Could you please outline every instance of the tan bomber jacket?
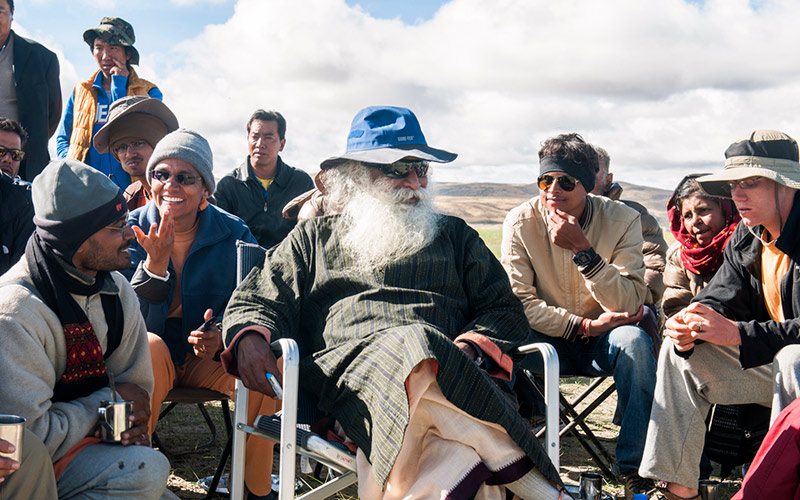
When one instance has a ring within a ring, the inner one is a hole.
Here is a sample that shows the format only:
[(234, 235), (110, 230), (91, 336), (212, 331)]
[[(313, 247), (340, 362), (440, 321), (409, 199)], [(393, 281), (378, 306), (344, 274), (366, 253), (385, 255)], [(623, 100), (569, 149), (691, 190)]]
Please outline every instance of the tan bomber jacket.
[(513, 291), (522, 302), (531, 328), (543, 334), (572, 340), (577, 338), (582, 318), (596, 319), (604, 311), (636, 313), (649, 294), (644, 280), (645, 270), (642, 251), (642, 231), (638, 212), (622, 204), (600, 196), (589, 195), (581, 222), (584, 234), (602, 259), (598, 265), (581, 269), (572, 261), (573, 253), (554, 244), (548, 234), (545, 209), (537, 196), (510, 211), (504, 220), (501, 250), (501, 261), (509, 277)]

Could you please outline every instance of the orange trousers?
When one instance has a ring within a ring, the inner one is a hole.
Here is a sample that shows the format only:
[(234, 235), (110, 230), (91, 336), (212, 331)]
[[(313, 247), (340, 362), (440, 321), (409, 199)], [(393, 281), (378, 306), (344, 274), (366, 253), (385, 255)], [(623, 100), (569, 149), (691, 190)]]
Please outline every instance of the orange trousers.
[[(159, 336), (148, 332), (148, 339), (155, 382), (153, 393), (151, 397), (151, 414), (149, 429), (151, 434), (155, 430), (161, 405), (167, 394), (174, 386), (206, 388), (228, 395), (233, 401), (235, 394), (235, 378), (224, 371), (221, 362), (208, 359), (201, 359), (189, 353), (185, 363), (177, 368), (173, 363), (167, 346)], [(257, 495), (267, 495), (271, 489), (271, 478), (274, 442), (248, 434), (246, 442), (245, 482), (249, 491)], [(251, 426), (257, 415), (272, 415), (280, 409), (280, 402), (256, 391), (249, 391), (247, 423)]]

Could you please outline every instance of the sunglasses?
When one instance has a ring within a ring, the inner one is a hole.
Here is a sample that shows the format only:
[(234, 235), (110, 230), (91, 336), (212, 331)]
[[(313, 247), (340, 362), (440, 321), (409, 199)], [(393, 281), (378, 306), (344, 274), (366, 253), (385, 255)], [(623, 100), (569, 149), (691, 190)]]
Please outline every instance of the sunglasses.
[(18, 149), (13, 149), (1, 146), (0, 147), (0, 158), (4, 157), (6, 154), (10, 154), (13, 161), (21, 161), (25, 156), (25, 151)]
[(761, 177), (756, 176), (739, 180), (727, 182), (731, 192), (737, 187), (740, 189), (745, 190), (751, 189), (755, 187), (760, 183)]
[[(174, 174), (174, 180), (183, 185), (192, 185), (196, 183), (201, 177), (186, 173), (178, 173)], [(169, 179), (173, 177), (173, 174), (171, 174), (165, 170), (153, 170), (153, 178), (157, 180), (162, 183), (166, 183)]]
[(567, 175), (556, 177), (549, 175), (544, 175), (538, 178), (538, 186), (540, 190), (546, 190), (550, 188), (555, 181), (556, 181), (560, 188), (568, 192), (573, 191), (579, 181), (572, 177)]
[(429, 168), (429, 162), (425, 161), (415, 161), (411, 162), (397, 162), (389, 165), (383, 164), (366, 163), (366, 167), (380, 170), (387, 178), (398, 179), (405, 178), (409, 176), (411, 169), (415, 172), (417, 177), (424, 178), (427, 176), (427, 172)]

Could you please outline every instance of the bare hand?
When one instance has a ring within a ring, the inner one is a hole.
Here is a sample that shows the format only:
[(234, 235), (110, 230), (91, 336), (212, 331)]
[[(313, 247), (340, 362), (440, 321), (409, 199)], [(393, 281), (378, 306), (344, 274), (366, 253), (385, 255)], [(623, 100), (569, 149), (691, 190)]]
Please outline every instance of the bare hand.
[(248, 389), (257, 391), (276, 399), (274, 392), (266, 377), (266, 373), (272, 373), (277, 379), (279, 384), (283, 385), (282, 375), (278, 369), (277, 361), (266, 339), (257, 333), (251, 333), (241, 338), (238, 343), (237, 356), (239, 374), (244, 384)]
[[(20, 465), (17, 461), (4, 457), (0, 457), (0, 483), (4, 480), (5, 476), (9, 475), (18, 469)], [(0, 439), (0, 453), (13, 453), (16, 449), (12, 444), (4, 440)]]
[(478, 352), (469, 342), (458, 341), (454, 343), (458, 348), (468, 356), (471, 360), (475, 361), (478, 356)]
[(132, 428), (122, 433), (121, 445), (132, 445), (130, 444), (150, 446), (150, 439), (148, 431), (148, 424), (151, 411), (149, 395), (146, 390), (135, 384), (129, 383), (116, 384), (116, 389), (120, 396), (125, 400), (129, 400), (133, 402), (132, 412), (128, 420), (132, 422)]
[(547, 218), (548, 226), (548, 231), (553, 242), (558, 246), (569, 250), (576, 254), (580, 251), (590, 249), (591, 245), (585, 236), (576, 218), (560, 210), (556, 210), (549, 213)]
[(150, 272), (159, 276), (165, 276), (167, 272), (169, 261), (174, 245), (175, 234), (173, 217), (170, 211), (166, 210), (162, 215), (160, 225), (156, 223), (152, 223), (147, 235), (140, 227), (132, 226), (138, 242), (147, 253), (147, 258), (145, 262), (145, 266)]
[(129, 76), (129, 72), (126, 60), (119, 60), (113, 59), (114, 65), (109, 71), (110, 75), (116, 75), (125, 76), (125, 77)]
[(695, 340), (700, 339), (718, 345), (741, 345), (741, 339), (737, 323), (724, 317), (716, 311), (701, 303), (692, 303), (678, 313), (672, 316), (665, 324), (665, 333), (672, 341), (678, 351), (687, 351), (695, 346)]
[(619, 326), (629, 324), (637, 323), (642, 319), (644, 312), (644, 306), (640, 306), (638, 311), (634, 316), (627, 312), (620, 313), (614, 312), (604, 312), (596, 319), (590, 321), (586, 333), (587, 336), (595, 337), (607, 332)]
[[(212, 359), (223, 347), (222, 333), (215, 323), (203, 331), (202, 326), (192, 331), (187, 339), (189, 343), (193, 345), (193, 350), (196, 357), (203, 359)], [(207, 321), (214, 317), (212, 309), (207, 309), (204, 314), (204, 320)]]

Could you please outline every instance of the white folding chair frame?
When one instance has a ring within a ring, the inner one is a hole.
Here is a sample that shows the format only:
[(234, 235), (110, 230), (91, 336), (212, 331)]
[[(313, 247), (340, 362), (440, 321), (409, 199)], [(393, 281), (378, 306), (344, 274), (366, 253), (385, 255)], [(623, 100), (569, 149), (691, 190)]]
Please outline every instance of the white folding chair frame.
[[(283, 368), (284, 394), (281, 433), (279, 474), (281, 479), (278, 496), (279, 500), (293, 500), (296, 472), (296, 453), (303, 453), (296, 446), (297, 409), (299, 382), (299, 356), (296, 342), (290, 339), (280, 339), (273, 343), (273, 349), (279, 347), (283, 357)], [(522, 355), (539, 351), (544, 360), (545, 374), (546, 429), (545, 442), (547, 454), (557, 471), (559, 468), (559, 445), (558, 400), (559, 364), (557, 355), (553, 346), (544, 342), (522, 346), (519, 351)], [(232, 471), (230, 484), (231, 500), (244, 500), (244, 483), (245, 441), (248, 433), (258, 432), (253, 427), (246, 425), (248, 389), (240, 381), (236, 381), (236, 403), (234, 415), (234, 430)], [(358, 480), (352, 472), (340, 471), (346, 473), (323, 486), (314, 490), (313, 498), (326, 498)]]

